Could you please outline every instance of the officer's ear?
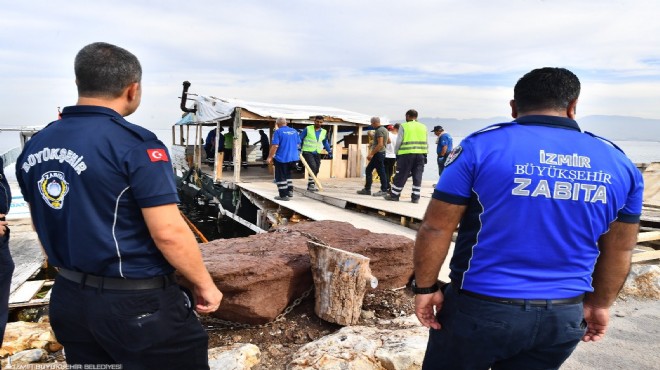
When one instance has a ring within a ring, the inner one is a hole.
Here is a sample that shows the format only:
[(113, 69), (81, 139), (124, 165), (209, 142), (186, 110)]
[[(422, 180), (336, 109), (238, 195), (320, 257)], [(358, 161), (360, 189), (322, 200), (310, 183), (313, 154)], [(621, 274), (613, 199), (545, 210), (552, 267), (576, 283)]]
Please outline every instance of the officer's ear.
[(517, 119), (518, 113), (515, 101), (516, 100), (512, 99), (510, 101), (511, 112), (511, 116), (515, 119), (516, 117)]
[(126, 90), (126, 95), (128, 100), (132, 102), (133, 101), (134, 101), (140, 97), (140, 85), (138, 82), (134, 82), (129, 85)]
[(576, 99), (568, 103), (566, 114), (568, 116), (567, 117), (571, 119), (575, 119), (576, 115), (576, 110), (578, 99)]

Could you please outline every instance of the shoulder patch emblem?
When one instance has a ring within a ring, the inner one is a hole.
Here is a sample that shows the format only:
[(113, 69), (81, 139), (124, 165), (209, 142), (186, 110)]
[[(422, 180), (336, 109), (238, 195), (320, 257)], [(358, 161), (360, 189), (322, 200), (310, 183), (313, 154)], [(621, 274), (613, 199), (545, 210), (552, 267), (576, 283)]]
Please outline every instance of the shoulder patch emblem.
[(44, 173), (38, 183), (38, 187), (44, 201), (53, 209), (62, 209), (64, 198), (69, 190), (69, 185), (63, 173), (58, 171), (50, 171), (45, 173)]
[(151, 162), (163, 161), (168, 162), (169, 160), (166, 151), (163, 149), (147, 149), (147, 151), (149, 158)]
[(455, 161), (462, 152), (462, 148), (460, 145), (456, 147), (450, 152), (444, 165), (446, 167), (448, 166)]

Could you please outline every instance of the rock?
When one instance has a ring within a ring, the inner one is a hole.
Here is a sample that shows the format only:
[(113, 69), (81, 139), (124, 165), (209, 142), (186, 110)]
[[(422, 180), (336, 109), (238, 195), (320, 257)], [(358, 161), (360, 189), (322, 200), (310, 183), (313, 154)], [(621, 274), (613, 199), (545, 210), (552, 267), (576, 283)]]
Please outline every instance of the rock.
[(369, 311), (363, 310), (361, 312), (361, 318), (366, 320), (368, 319), (372, 319), (375, 317), (375, 313), (373, 311)]
[(286, 368), (290, 370), (341, 369), (362, 370), (406, 370), (421, 369), (428, 338), (428, 329), (421, 326), (414, 316), (391, 320), (402, 328), (398, 329), (378, 329), (374, 327), (358, 326), (345, 327), (335, 333), (303, 346), (294, 354), (292, 362)]
[(222, 319), (241, 323), (258, 324), (273, 321), (293, 300), (298, 298), (313, 285), (307, 248), (307, 238), (297, 233), (265, 233), (243, 238), (221, 239), (200, 245), (204, 261), (215, 283), (224, 295), (220, 308), (213, 316)]
[(633, 264), (630, 273), (625, 282), (621, 292), (622, 295), (640, 298), (660, 299), (660, 268), (656, 265), (645, 265)]
[(413, 241), (402, 236), (372, 233), (368, 230), (355, 228), (350, 223), (331, 221), (318, 221), (316, 222), (302, 222), (292, 226), (282, 227), (268, 233), (259, 234), (244, 238), (221, 239), (200, 245), (204, 261), (215, 283), (224, 295), (220, 308), (213, 316), (224, 320), (252, 324), (260, 324), (272, 321), (292, 302), (313, 286), (307, 242), (313, 240), (338, 248), (361, 254), (370, 258), (370, 268), (379, 281), (378, 289), (386, 289), (406, 285), (413, 273), (412, 257)]
[(250, 370), (256, 365), (260, 363), (261, 354), (259, 348), (252, 344), (235, 343), (233, 345), (209, 349), (208, 353), (210, 370)]
[(36, 323), (21, 321), (17, 321), (8, 323), (6, 329), (2, 348), (0, 348), (0, 357), (4, 357), (8, 355), (12, 355), (28, 349), (43, 349), (52, 352), (62, 349), (62, 346), (58, 343), (50, 326), (48, 323)]
[(290, 232), (300, 232), (312, 237), (316, 241), (330, 246), (366, 256), (370, 259), (369, 266), (373, 274), (378, 280), (378, 289), (390, 289), (405, 286), (411, 278), (413, 273), (413, 253), (414, 241), (403, 236), (397, 235), (380, 233), (388, 230), (379, 230), (375, 233), (365, 229), (359, 229), (346, 222), (330, 221), (301, 222), (293, 226), (286, 226)]

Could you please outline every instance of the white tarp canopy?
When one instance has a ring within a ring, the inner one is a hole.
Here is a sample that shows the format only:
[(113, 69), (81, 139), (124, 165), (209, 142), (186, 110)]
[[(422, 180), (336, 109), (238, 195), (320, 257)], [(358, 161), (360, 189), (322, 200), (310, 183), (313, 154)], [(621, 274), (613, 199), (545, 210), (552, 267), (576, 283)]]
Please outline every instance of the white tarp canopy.
[(208, 122), (228, 119), (231, 115), (236, 107), (244, 109), (263, 117), (275, 119), (279, 117), (283, 117), (289, 120), (307, 120), (317, 115), (322, 115), (326, 117), (335, 118), (348, 123), (364, 125), (369, 125), (371, 116), (355, 112), (332, 107), (279, 104), (274, 104), (255, 102), (249, 102), (237, 99), (227, 98), (219, 98), (208, 96), (190, 96), (189, 94), (188, 99), (196, 101), (197, 112), (195, 113), (196, 122)]

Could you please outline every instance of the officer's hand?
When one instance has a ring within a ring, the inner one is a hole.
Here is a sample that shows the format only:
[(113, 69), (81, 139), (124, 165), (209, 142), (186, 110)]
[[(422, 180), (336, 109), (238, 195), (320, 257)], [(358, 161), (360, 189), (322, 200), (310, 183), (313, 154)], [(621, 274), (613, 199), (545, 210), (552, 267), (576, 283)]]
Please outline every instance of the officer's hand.
[(223, 295), (217, 288), (213, 283), (207, 287), (204, 288), (195, 286), (194, 290), (196, 301), (195, 309), (199, 314), (211, 313), (215, 311), (219, 308)]
[(0, 221), (0, 237), (4, 237), (6, 235), (8, 228), (8, 222), (6, 221), (4, 221), (5, 214), (0, 214), (0, 219), (2, 219), (2, 221)]
[(609, 320), (609, 308), (598, 308), (585, 303), (583, 308), (584, 314), (584, 319), (587, 324), (587, 330), (581, 341), (588, 342), (592, 341), (595, 342), (601, 340), (605, 335)]
[(372, 155), (368, 155), (366, 159), (369, 161), (374, 157)]
[(444, 297), (442, 291), (438, 291), (431, 294), (417, 294), (415, 297), (415, 313), (418, 319), (423, 326), (432, 328), (437, 330), (441, 329), (441, 325), (437, 320), (435, 313), (441, 310)]
[(270, 164), (274, 163), (273, 162), (273, 157), (270, 157), (270, 155), (267, 159), (267, 163)]

